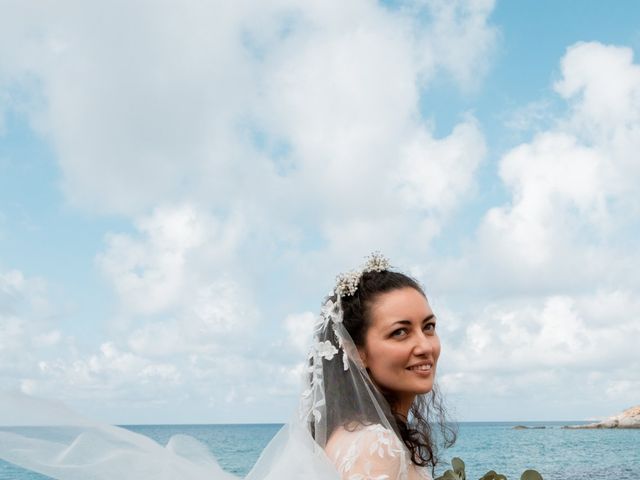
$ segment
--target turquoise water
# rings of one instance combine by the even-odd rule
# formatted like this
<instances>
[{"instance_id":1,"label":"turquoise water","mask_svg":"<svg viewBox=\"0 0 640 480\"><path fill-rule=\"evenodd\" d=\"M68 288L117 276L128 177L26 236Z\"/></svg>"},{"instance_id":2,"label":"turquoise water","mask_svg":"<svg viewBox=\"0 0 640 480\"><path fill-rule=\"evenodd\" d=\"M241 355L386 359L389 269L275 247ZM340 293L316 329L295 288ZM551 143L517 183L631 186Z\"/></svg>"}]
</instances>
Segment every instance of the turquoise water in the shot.
<instances>
[{"instance_id":1,"label":"turquoise water","mask_svg":"<svg viewBox=\"0 0 640 480\"><path fill-rule=\"evenodd\" d=\"M441 454L447 460L454 456L463 457L467 466L467 479L478 479L487 471L492 469L504 474L510 479L519 479L521 472L528 468L536 468L546 480L611 480L640 480L640 430L566 430L559 427L577 422L540 422L516 423L510 422L476 423L460 423L457 445ZM254 425L179 425L127 426L126 428L148 436L164 445L173 434L181 433L193 436L207 445L216 456L221 466L227 471L243 476L247 474L264 447L282 425L276 424ZM42 480L48 477L28 472L0 461L0 480ZM520 424L531 426L545 426L545 429L514 430L514 426ZM444 466L437 470L438 475L443 470Z\"/></svg>"}]
</instances>

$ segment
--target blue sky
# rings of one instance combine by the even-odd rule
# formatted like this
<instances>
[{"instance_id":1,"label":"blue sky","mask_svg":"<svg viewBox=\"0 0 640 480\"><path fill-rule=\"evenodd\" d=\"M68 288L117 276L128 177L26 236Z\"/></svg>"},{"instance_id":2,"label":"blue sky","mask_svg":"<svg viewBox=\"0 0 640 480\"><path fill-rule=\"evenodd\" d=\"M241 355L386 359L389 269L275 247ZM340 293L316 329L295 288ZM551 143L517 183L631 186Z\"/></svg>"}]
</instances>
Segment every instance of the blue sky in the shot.
<instances>
[{"instance_id":1,"label":"blue sky","mask_svg":"<svg viewBox=\"0 0 640 480\"><path fill-rule=\"evenodd\" d=\"M640 69L633 54L640 47L639 8L634 2L581 2L469 2L302 2L275 0L260 4L160 6L143 2L99 7L68 2L56 7L4 2L0 31L0 315L0 387L65 401L80 411L107 421L135 423L285 421L295 407L301 361L313 316L336 273L357 266L367 253L380 248L397 266L422 280L439 317L444 349L438 372L443 389L460 420L581 419L613 414L640 399L640 370L631 339L640 332L637 263L640 200L635 190L640 174L636 152L640 146Z\"/></svg>"}]
</instances>

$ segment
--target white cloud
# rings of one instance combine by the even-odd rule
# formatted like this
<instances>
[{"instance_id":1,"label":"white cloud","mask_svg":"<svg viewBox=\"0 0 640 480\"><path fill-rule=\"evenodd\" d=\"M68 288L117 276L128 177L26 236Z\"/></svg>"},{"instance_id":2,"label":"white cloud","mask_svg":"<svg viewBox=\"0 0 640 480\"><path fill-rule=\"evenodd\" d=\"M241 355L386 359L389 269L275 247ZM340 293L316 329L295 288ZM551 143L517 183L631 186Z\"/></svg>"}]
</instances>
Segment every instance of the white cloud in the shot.
<instances>
[{"instance_id":1,"label":"white cloud","mask_svg":"<svg viewBox=\"0 0 640 480\"><path fill-rule=\"evenodd\" d=\"M636 340L640 334L640 304L631 292L609 291L592 295L533 297L517 300L500 300L467 312L469 319L464 326L445 334L447 348L443 361L445 373L440 379L448 392L466 400L467 414L481 419L485 414L474 399L480 395L494 398L494 408L504 409L510 416L527 415L531 418L548 418L546 412L552 403L565 402L564 410L570 415L563 418L578 418L589 413L579 403L578 398L587 398L599 408L608 402L618 405L632 404L640 393L640 366L636 352ZM518 398L518 406L513 405L514 398ZM570 414L572 408L581 413Z\"/></svg>"},{"instance_id":2,"label":"white cloud","mask_svg":"<svg viewBox=\"0 0 640 480\"><path fill-rule=\"evenodd\" d=\"M117 295L117 330L107 342L118 352L109 358L104 351L61 354L40 377L28 380L29 389L44 388L45 376L90 390L99 382L122 392L134 387L139 371L168 364L185 385L213 377L218 384L276 375L285 383L271 386L278 395L292 386L296 364L277 350L256 369L243 360L247 348L257 347L256 336L236 334L258 328L262 313L255 305L255 298L269 288L287 292L295 283L304 297L323 275L329 278L366 248L386 247L389 254L406 251L409 242L423 251L448 217L473 191L475 172L486 153L478 122L468 115L444 138L436 138L419 112L421 93L437 75L446 75L464 89L475 87L490 64L487 57L494 47L497 31L488 22L493 2L410 2L397 10L366 1L273 1L204 4L192 1L180 6L139 3L94 5L70 2L33 9L16 2L0 20L0 92L20 92L6 108L23 112L56 152L66 199L86 211L116 213L134 219L132 232L109 233L95 262ZM303 332L280 322L286 312L266 321L270 346L281 333L301 348ZM99 365L122 362L131 367L124 374ZM280 285L269 285L276 271L285 272ZM40 344L55 340L55 336L40 336ZM233 373L213 375L224 367Z\"/></svg>"},{"instance_id":3,"label":"white cloud","mask_svg":"<svg viewBox=\"0 0 640 480\"><path fill-rule=\"evenodd\" d=\"M123 324L127 344L138 354L160 357L178 354L216 353L229 342L243 336L254 327L259 316L247 288L242 288L231 276L237 250L241 245L238 233L243 227L234 219L224 222L193 206L158 208L151 214L136 221L137 231L132 234L111 234L108 238L107 250L97 256L97 263L112 284L120 302L119 321Z\"/></svg>"},{"instance_id":4,"label":"white cloud","mask_svg":"<svg viewBox=\"0 0 640 480\"><path fill-rule=\"evenodd\" d=\"M549 418L547 411L553 408L555 418L583 418L597 411L604 415L636 401L640 392L639 366L635 344L640 332L640 305L635 296L640 280L637 270L638 258L633 233L638 227L638 198L634 189L640 180L640 170L637 155L640 145L640 67L634 63L631 49L584 42L569 47L561 62L561 78L554 84L567 110L552 121L544 118L545 128L501 156L498 172L509 199L485 212L473 237L463 247L460 255L428 265L437 289L444 296L443 335L447 349L443 359L443 385L464 400L469 418L488 418L488 412L500 411L503 418ZM450 303L463 297L475 299L468 305L452 308ZM452 312L453 322L447 327L447 311Z\"/></svg>"},{"instance_id":5,"label":"white cloud","mask_svg":"<svg viewBox=\"0 0 640 480\"><path fill-rule=\"evenodd\" d=\"M278 0L260 3L236 2L232 6L190 3L179 10L167 5L111 4L100 7L100 22L94 22L95 6L68 4L44 13L13 6L23 28L8 28L5 45L27 45L23 51L0 49L0 58L7 59L4 79L18 83L26 70L39 80L32 86L46 98L37 114L38 124L46 131L58 155L67 198L84 208L138 215L159 203L185 202L210 205L219 210L280 211L283 223L301 221L312 212L320 222L340 214L348 202L352 216L378 218L399 207L425 214L429 209L458 204L483 154L482 138L473 121L461 123L446 140L436 140L418 112L420 92L439 71L452 76L464 87L482 78L496 39L496 29L487 22L494 2L408 2L404 8L390 9L373 2L297 2ZM442 170L448 173L438 188L453 185L446 196L425 198L422 182L439 182ZM452 157L468 159L463 168L449 170ZM396 187L405 191L403 204L395 196ZM133 13L126 20L120 14L123 8Z\"/></svg>"},{"instance_id":6,"label":"white cloud","mask_svg":"<svg viewBox=\"0 0 640 480\"><path fill-rule=\"evenodd\" d=\"M258 341L254 333L259 314L248 291L231 277L232 271L227 264L234 262L237 231L242 228L236 219L228 218L223 221L192 206L160 207L149 215L140 217L134 232L108 235L105 253L98 255L97 263L118 294L117 323L110 328L106 326L110 336L96 348L61 334L55 321L46 322L51 313L44 281L26 278L16 270L0 275L0 354L3 388L19 388L28 393L89 405L96 398L104 400L106 405L130 405L134 407L150 402L157 404L182 401L186 398L221 397L233 379L255 385L265 381L258 373L282 366L266 364L257 369L244 357ZM213 383L199 384L203 378ZM272 388L279 382L269 382Z\"/></svg>"},{"instance_id":7,"label":"white cloud","mask_svg":"<svg viewBox=\"0 0 640 480\"><path fill-rule=\"evenodd\" d=\"M497 29L488 23L488 19L495 5L495 0L453 1L425 0L419 0L412 2L417 6L424 5L433 17L432 29L422 34L420 53L422 64L428 68L432 63L448 70L460 85L464 88L476 88L491 64L490 59L493 55L495 44L499 35Z\"/></svg>"},{"instance_id":8,"label":"white cloud","mask_svg":"<svg viewBox=\"0 0 640 480\"><path fill-rule=\"evenodd\" d=\"M49 301L46 283L42 279L26 277L21 271L12 270L0 273L0 381L3 388L15 389L20 388L20 379L36 370L38 360L56 354L63 338L53 319L55 311Z\"/></svg>"},{"instance_id":9,"label":"white cloud","mask_svg":"<svg viewBox=\"0 0 640 480\"><path fill-rule=\"evenodd\" d=\"M522 106L518 106L513 110L504 115L504 126L509 129L515 132L522 132L527 134L540 128L553 120L553 103L548 99L541 99L532 101Z\"/></svg>"},{"instance_id":10,"label":"white cloud","mask_svg":"<svg viewBox=\"0 0 640 480\"><path fill-rule=\"evenodd\" d=\"M13 270L0 274L0 376L2 389L20 390L26 393L67 399L80 398L98 394L104 398L123 393L116 386L125 384L130 388L139 389L138 395L153 388L153 384L179 383L179 374L171 365L154 363L130 353L119 351L113 343L107 342L102 345L99 352L83 358L79 353L73 337L63 335L56 321L58 315L50 304L49 295L46 283L40 278L29 278L19 271Z\"/></svg>"},{"instance_id":11,"label":"white cloud","mask_svg":"<svg viewBox=\"0 0 640 480\"><path fill-rule=\"evenodd\" d=\"M215 273L202 271L198 264L223 266L233 256L241 227L234 219L224 223L207 213L188 205L174 207L157 208L151 215L143 217L136 223L137 235L121 234L111 234L107 236L107 250L96 257L98 265L112 283L121 300L130 313L148 314L168 311L172 308L183 304L186 295L190 295L188 303L202 307L202 298L208 295L204 286L194 288L191 277L196 277L196 282L203 283L202 276L216 277Z\"/></svg>"},{"instance_id":12,"label":"white cloud","mask_svg":"<svg viewBox=\"0 0 640 480\"><path fill-rule=\"evenodd\" d=\"M23 388L29 389L26 393L69 401L93 400L99 398L106 402L122 401L127 402L165 402L172 398L179 397L179 389L183 382L182 374L177 366L168 362L156 362L127 351L122 351L113 342L104 342L96 353L85 355L66 355L47 361L43 360L38 363L38 371L23 381Z\"/></svg>"},{"instance_id":13,"label":"white cloud","mask_svg":"<svg viewBox=\"0 0 640 480\"><path fill-rule=\"evenodd\" d=\"M579 366L591 369L605 369L613 365L629 364L635 361L633 339L640 326L636 320L640 315L640 305L628 292L599 293L593 298L558 296L515 302L499 302L485 306L478 319L470 321L465 327L465 335L457 367L470 371L480 371L489 368L493 371L510 371L548 369ZM596 302L615 305L614 312L606 311L606 322L602 322L584 307Z\"/></svg>"},{"instance_id":14,"label":"white cloud","mask_svg":"<svg viewBox=\"0 0 640 480\"><path fill-rule=\"evenodd\" d=\"M129 336L128 343L133 350L147 355L160 356L172 354L207 353L215 353L224 350L225 344L236 343L239 337L246 340L257 319L257 312L248 305L247 298L242 295L239 288L233 283L220 281L205 286L196 293L196 299L194 305L189 305L188 299L184 301L184 307L175 312L175 317L167 320L150 320L143 326L134 330Z\"/></svg>"},{"instance_id":15,"label":"white cloud","mask_svg":"<svg viewBox=\"0 0 640 480\"><path fill-rule=\"evenodd\" d=\"M292 346L297 350L301 357L308 352L311 342L313 330L317 315L312 312L306 312L298 314L292 314L286 317L284 321L284 326L287 333L287 340L286 344Z\"/></svg>"},{"instance_id":16,"label":"white cloud","mask_svg":"<svg viewBox=\"0 0 640 480\"><path fill-rule=\"evenodd\" d=\"M577 144L575 138L561 133L546 133L535 138L532 143L519 146L503 157L500 167L500 176L513 195L509 206L492 208L486 214L480 235L499 254L516 268L535 268L541 265L547 266L556 260L553 253L562 247L561 242L573 242L570 229L582 227L581 221L597 227L607 221L606 196L602 188L603 163L597 152Z\"/></svg>"},{"instance_id":17,"label":"white cloud","mask_svg":"<svg viewBox=\"0 0 640 480\"><path fill-rule=\"evenodd\" d=\"M554 87L566 103L566 112L530 140L509 150L500 158L499 175L510 199L503 204L490 208L483 217L473 240L465 246L463 255L439 264L437 269L442 285L462 290L466 289L522 293L583 290L592 291L594 286L614 288L632 288L640 283L640 277L628 267L638 255L625 239L630 231L638 228L639 199L634 190L640 179L640 165L636 153L640 148L640 67L633 62L631 49L592 43L579 43L568 48L561 62L561 76Z\"/></svg>"},{"instance_id":18,"label":"white cloud","mask_svg":"<svg viewBox=\"0 0 640 480\"><path fill-rule=\"evenodd\" d=\"M636 215L640 212L640 201L634 193L640 174L640 165L636 154L640 145L640 66L633 62L633 52L629 47L610 46L593 42L576 44L569 48L561 63L562 77L555 85L556 91L571 104L571 112L565 128L605 158L606 171L602 173L606 192L627 212L619 212L628 216L629 210Z\"/></svg>"},{"instance_id":19,"label":"white cloud","mask_svg":"<svg viewBox=\"0 0 640 480\"><path fill-rule=\"evenodd\" d=\"M362 0L349 2L273 0L262 2L159 4L119 2L100 5L70 2L33 9L15 1L0 22L0 92L10 92L12 100L2 107L23 112L54 149L60 167L63 191L72 204L90 212L110 212L134 219L132 232L110 233L95 262L117 294L119 329L94 352L45 329L32 337L39 346L70 344L21 377L24 390L55 394L57 385L66 385L69 397L101 398L108 391L114 400L208 398L217 406L227 398L260 398L261 391L276 397L295 393L300 371L290 352L279 351L273 339L282 334L300 353L311 313L265 319L254 299L268 289L307 294L305 288L358 261L355 256L380 247L400 264L414 264L408 252L425 252L446 221L474 193L476 172L487 151L477 120L468 114L443 138L436 138L420 111L420 95L441 74L465 90L476 88L489 67L498 32L489 22L493 1L407 2L398 9ZM283 272L282 285L263 285L265 269L272 277ZM262 345L256 332L275 331Z\"/></svg>"},{"instance_id":20,"label":"white cloud","mask_svg":"<svg viewBox=\"0 0 640 480\"><path fill-rule=\"evenodd\" d=\"M576 126L583 128L589 126L588 135L594 135L599 130L605 133L636 124L640 121L640 67L633 63L633 52L629 47L609 46L595 42L575 44L569 47L561 62L562 77L555 83L555 90L564 98L572 102L572 120L580 123Z\"/></svg>"},{"instance_id":21,"label":"white cloud","mask_svg":"<svg viewBox=\"0 0 640 480\"><path fill-rule=\"evenodd\" d=\"M447 213L453 208L468 194L473 182L475 172L486 151L484 140L475 121L470 121L457 125L449 137L437 141L422 132L406 145L406 152L394 175L397 179L397 190L407 206L422 210L435 210Z\"/></svg>"},{"instance_id":22,"label":"white cloud","mask_svg":"<svg viewBox=\"0 0 640 480\"><path fill-rule=\"evenodd\" d=\"M425 264L421 259L447 222L474 192L476 173L487 152L478 121L467 115L441 139L420 115L420 97L437 75L446 75L464 90L477 88L488 68L499 32L489 23L494 1L411 1L392 9L371 1L276 1L205 4L192 1L180 6L124 2L100 5L70 2L34 9L21 2L8 3L0 22L0 117L9 109L25 114L56 151L68 200L88 211L119 213L134 219L132 232L110 233L96 263L116 292L121 329L95 351L83 351L50 323L45 283L13 271L0 276L0 359L4 382L29 392L56 395L62 385L70 398L107 398L125 403L207 398L212 406L295 394L312 313L266 318L255 297L279 290L303 296L322 279L358 262L353 253L383 249L399 266L411 265L438 291L473 293L491 291L493 298L472 310L435 298L446 338L443 382L452 392L473 397L488 391L491 399L535 397L551 403L553 394L571 408L577 392L589 397L636 399L640 381L632 343L638 336L638 254L620 232L637 224L640 201L635 193L640 175L640 72L630 49L585 42L570 47L560 63L560 77L554 87L567 109L555 123L546 118L542 131L501 157L498 172L509 200L488 210L460 257ZM540 116L541 104L531 103L524 127ZM283 285L266 285L264 271L277 278ZM257 335L267 330L275 332L266 341Z\"/></svg>"}]
</instances>

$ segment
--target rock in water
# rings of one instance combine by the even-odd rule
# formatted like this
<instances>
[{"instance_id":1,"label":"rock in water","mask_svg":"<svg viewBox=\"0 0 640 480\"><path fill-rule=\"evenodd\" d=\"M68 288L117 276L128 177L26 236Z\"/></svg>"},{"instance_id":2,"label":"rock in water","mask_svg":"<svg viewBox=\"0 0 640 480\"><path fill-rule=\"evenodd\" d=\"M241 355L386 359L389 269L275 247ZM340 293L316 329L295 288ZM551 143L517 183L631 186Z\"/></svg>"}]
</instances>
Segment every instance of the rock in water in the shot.
<instances>
[{"instance_id":1,"label":"rock in water","mask_svg":"<svg viewBox=\"0 0 640 480\"><path fill-rule=\"evenodd\" d=\"M562 428L575 429L584 429L607 428L640 428L640 405L632 407L618 414L603 420L603 421L586 425L572 426L567 426Z\"/></svg>"}]
</instances>

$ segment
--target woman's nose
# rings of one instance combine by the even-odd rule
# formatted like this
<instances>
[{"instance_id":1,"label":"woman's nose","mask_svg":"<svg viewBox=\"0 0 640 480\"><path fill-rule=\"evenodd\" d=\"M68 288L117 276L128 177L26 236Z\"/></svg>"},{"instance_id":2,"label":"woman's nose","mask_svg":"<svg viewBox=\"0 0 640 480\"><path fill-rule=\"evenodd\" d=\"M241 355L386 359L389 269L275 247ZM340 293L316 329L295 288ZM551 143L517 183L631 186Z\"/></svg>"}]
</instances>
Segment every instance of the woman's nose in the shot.
<instances>
[{"instance_id":1,"label":"woman's nose","mask_svg":"<svg viewBox=\"0 0 640 480\"><path fill-rule=\"evenodd\" d=\"M433 335L429 335L421 331L420 331L416 338L416 343L414 347L415 354L429 354L433 349Z\"/></svg>"}]
</instances>

